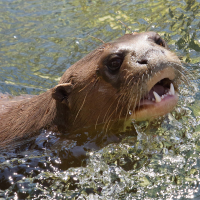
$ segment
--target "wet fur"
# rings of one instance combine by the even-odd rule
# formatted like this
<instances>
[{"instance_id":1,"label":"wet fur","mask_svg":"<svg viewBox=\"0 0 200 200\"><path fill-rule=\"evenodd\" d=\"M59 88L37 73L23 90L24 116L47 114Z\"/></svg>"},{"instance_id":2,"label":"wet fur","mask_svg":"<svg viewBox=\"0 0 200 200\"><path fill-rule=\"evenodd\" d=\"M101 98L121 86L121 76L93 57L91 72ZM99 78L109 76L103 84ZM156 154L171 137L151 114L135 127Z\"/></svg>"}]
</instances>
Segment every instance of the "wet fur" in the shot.
<instances>
[{"instance_id":1,"label":"wet fur","mask_svg":"<svg viewBox=\"0 0 200 200\"><path fill-rule=\"evenodd\" d=\"M2 146L8 144L14 140L18 140L25 137L28 138L37 134L38 134L40 129L48 127L56 123L60 128L60 132L67 127L65 119L67 114L63 113L63 109L67 109L66 105L56 102L52 97L53 88L42 94L29 99L18 101L11 102L7 105L6 100L2 101L0 105L4 104L5 108L5 111L2 110L0 113L0 140ZM100 56L102 48L92 52L82 59L76 63L69 69L67 70L61 78L60 83L72 82L76 75L80 78L78 75L81 71L86 69L93 65L97 61L93 58ZM90 91L94 84L92 79L88 84L88 80L83 80L77 88L81 88L79 91L74 91L72 93L81 92L81 89L85 91L87 90L86 94ZM77 116L72 124L76 124L78 119L77 118L81 109L78 105L80 105L79 100L75 98L74 100L78 107L73 108L74 112ZM73 83L75 88L77 83ZM70 75L73 74L73 76Z\"/></svg>"},{"instance_id":2,"label":"wet fur","mask_svg":"<svg viewBox=\"0 0 200 200\"><path fill-rule=\"evenodd\" d=\"M133 74L126 69L122 70L120 76L124 78L119 88L115 83L110 84L100 76L97 74L99 73L97 64L102 56L103 52L107 50L112 44L107 43L92 52L76 63L67 70L61 78L59 84L68 84L65 92L64 90L64 98L56 94L59 87L53 88L42 94L32 98L9 103L8 106L5 102L6 107L6 111L0 113L0 136L1 146L5 146L11 142L31 137L38 134L40 129L55 126L57 131L63 133L72 132L91 123L96 127L99 124L103 124L103 128L106 132L113 123L113 119L120 120L122 117L125 121L130 114L128 112L135 112L134 109L140 100L146 89L144 82L149 80L154 75L159 75L159 67L158 69L152 66L145 70L140 69L139 71ZM182 71L182 66L175 63L177 76L187 82L187 79L184 71ZM105 88L110 92L107 96L102 92ZM170 55L176 59L176 57L173 53ZM55 98L52 98L52 94L56 96ZM96 108L95 110L91 108Z\"/></svg>"}]
</instances>

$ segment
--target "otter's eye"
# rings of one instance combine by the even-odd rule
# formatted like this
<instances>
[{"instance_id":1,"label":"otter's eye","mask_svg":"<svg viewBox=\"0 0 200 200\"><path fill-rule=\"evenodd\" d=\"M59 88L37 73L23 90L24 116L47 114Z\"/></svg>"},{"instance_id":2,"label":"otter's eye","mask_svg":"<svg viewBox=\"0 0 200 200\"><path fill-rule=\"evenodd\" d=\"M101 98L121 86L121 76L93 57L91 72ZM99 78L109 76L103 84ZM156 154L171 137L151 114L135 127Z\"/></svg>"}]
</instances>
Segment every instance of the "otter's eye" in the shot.
<instances>
[{"instance_id":1,"label":"otter's eye","mask_svg":"<svg viewBox=\"0 0 200 200\"><path fill-rule=\"evenodd\" d=\"M108 60L106 64L106 65L110 71L115 72L119 70L122 64L123 60L123 58L119 56L115 57L114 57Z\"/></svg>"},{"instance_id":2,"label":"otter's eye","mask_svg":"<svg viewBox=\"0 0 200 200\"><path fill-rule=\"evenodd\" d=\"M157 44L161 46L165 47L165 42L160 38L159 38L154 42Z\"/></svg>"}]
</instances>

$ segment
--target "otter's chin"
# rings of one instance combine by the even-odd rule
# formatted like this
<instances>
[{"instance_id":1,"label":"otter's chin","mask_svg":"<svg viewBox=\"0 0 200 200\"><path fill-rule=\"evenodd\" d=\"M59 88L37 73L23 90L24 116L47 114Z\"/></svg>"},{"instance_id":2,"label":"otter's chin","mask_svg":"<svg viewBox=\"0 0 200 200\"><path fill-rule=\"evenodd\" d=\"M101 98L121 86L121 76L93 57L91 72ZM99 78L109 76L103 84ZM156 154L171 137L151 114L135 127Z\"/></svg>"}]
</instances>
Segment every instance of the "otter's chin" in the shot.
<instances>
[{"instance_id":1,"label":"otter's chin","mask_svg":"<svg viewBox=\"0 0 200 200\"><path fill-rule=\"evenodd\" d=\"M137 121L151 120L157 118L166 114L172 111L176 105L178 101L178 96L176 92L172 95L173 94L167 94L162 97L160 98L162 98L159 102L148 100L141 100L140 105L131 116L131 118L135 119Z\"/></svg>"}]
</instances>

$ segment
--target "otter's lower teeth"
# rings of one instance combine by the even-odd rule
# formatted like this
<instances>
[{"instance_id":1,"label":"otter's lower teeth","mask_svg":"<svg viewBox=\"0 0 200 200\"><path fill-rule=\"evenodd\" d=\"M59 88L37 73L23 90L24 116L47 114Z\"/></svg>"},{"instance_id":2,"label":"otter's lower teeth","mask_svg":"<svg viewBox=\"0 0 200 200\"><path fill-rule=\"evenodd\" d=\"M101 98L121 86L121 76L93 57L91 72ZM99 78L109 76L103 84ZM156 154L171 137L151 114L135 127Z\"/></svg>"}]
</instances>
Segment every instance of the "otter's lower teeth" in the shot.
<instances>
[{"instance_id":1,"label":"otter's lower teeth","mask_svg":"<svg viewBox=\"0 0 200 200\"><path fill-rule=\"evenodd\" d=\"M154 90L153 92L156 102L161 102L162 99L161 98Z\"/></svg>"},{"instance_id":2,"label":"otter's lower teeth","mask_svg":"<svg viewBox=\"0 0 200 200\"><path fill-rule=\"evenodd\" d=\"M165 90L165 92L168 91L165 95L164 93L160 98L159 94L157 94L154 90L153 92L155 99L156 100L152 99L152 101L161 102L162 98L163 99L168 95L175 95L175 92L173 84L171 82L170 87L170 89L169 90Z\"/></svg>"}]
</instances>

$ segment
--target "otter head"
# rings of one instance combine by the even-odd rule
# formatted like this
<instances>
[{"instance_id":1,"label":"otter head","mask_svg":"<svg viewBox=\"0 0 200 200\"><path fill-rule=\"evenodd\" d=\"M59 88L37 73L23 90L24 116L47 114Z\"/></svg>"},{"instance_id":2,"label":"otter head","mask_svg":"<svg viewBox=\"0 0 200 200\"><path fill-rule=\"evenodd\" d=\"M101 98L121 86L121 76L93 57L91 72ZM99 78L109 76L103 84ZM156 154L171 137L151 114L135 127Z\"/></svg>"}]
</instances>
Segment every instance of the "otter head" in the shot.
<instances>
[{"instance_id":1,"label":"otter head","mask_svg":"<svg viewBox=\"0 0 200 200\"><path fill-rule=\"evenodd\" d=\"M114 41L104 44L100 47L92 52L69 68L62 77L59 85L54 88L52 95L56 101L58 110L60 114L57 119L57 124L59 124L59 118L64 117L66 121L61 126L69 130L73 130L88 126L105 123L107 127L114 122L121 121L125 121L129 119L142 120L150 120L169 113L177 103L178 99L177 93L178 89L179 79L181 75L181 63L177 56L169 50L164 40L156 32L147 32L145 33L139 33L127 34Z\"/></svg>"}]
</instances>

